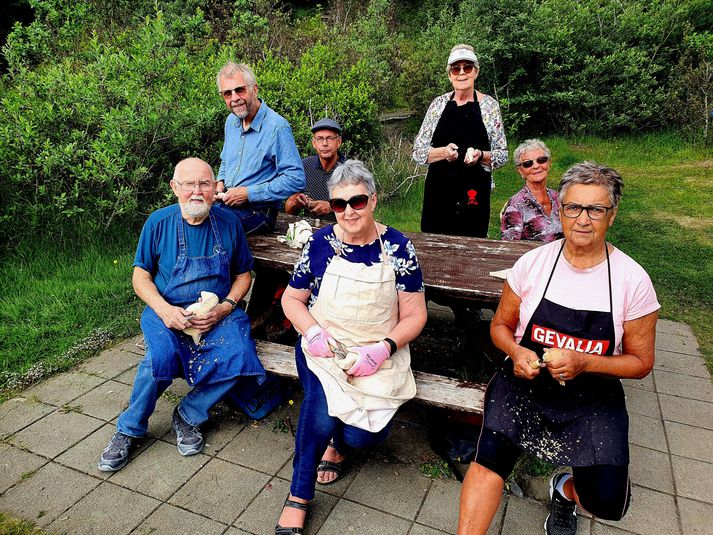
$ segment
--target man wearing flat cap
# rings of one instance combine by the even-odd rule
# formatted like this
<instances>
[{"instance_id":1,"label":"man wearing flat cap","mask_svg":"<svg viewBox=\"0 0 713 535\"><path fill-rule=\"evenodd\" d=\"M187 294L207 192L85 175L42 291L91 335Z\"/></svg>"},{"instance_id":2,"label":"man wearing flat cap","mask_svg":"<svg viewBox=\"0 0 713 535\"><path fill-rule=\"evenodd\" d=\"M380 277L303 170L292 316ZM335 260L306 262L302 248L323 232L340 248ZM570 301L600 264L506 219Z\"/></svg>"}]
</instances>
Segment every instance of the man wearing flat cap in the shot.
<instances>
[{"instance_id":1,"label":"man wearing flat cap","mask_svg":"<svg viewBox=\"0 0 713 535\"><path fill-rule=\"evenodd\" d=\"M297 193L289 197L285 204L285 211L290 214L298 214L302 213L316 217L333 217L329 203L329 193L327 187L327 183L337 165L345 161L345 156L338 151L342 143L341 126L334 120L327 117L316 122L312 128L313 135L312 144L317 154L306 157L302 161L306 178L306 184L304 192Z\"/></svg>"}]
</instances>

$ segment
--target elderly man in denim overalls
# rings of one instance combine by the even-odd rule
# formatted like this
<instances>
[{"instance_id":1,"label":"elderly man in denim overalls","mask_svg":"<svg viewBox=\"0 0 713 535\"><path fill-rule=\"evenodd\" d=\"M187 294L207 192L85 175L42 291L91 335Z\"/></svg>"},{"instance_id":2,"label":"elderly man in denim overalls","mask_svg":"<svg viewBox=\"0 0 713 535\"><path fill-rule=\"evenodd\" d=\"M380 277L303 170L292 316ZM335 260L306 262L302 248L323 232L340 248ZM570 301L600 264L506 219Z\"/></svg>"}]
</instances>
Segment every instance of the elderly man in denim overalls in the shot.
<instances>
[{"instance_id":1,"label":"elderly man in denim overalls","mask_svg":"<svg viewBox=\"0 0 713 535\"><path fill-rule=\"evenodd\" d=\"M212 208L216 185L212 169L205 161L190 157L177 164L171 186L179 203L158 210L150 215L142 231L134 261L133 284L136 293L147 305L141 317L141 324L147 348L145 358L139 363L128 408L119 416L116 432L102 453L98 466L101 471L117 471L125 465L135 444L147 431L148 421L158 398L176 377L183 377L193 388L175 408L172 419L179 453L185 457L201 452L204 442L199 426L208 419L208 410L245 376L262 384L266 373L258 359L247 315L237 305L250 288L252 259L240 221L228 211ZM221 301L207 313L195 315L185 309L197 300L203 292L213 292ZM198 344L181 331L189 327L196 328L203 336Z\"/></svg>"}]
</instances>

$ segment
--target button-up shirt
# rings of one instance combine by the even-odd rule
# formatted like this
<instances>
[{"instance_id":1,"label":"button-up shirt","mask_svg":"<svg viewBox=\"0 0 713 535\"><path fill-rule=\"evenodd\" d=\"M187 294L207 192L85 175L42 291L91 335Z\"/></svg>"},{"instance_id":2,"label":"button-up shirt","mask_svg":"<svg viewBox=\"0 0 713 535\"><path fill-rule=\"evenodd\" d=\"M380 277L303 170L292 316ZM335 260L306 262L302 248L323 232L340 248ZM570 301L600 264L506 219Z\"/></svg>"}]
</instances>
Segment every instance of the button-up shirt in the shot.
<instances>
[{"instance_id":1,"label":"button-up shirt","mask_svg":"<svg viewBox=\"0 0 713 535\"><path fill-rule=\"evenodd\" d=\"M304 189L305 185L304 171L289 123L260 99L261 105L247 130L243 130L242 120L232 113L225 121L225 136L218 179L224 182L226 188L241 186L247 187L250 206L279 206L280 202L291 195Z\"/></svg>"}]
</instances>

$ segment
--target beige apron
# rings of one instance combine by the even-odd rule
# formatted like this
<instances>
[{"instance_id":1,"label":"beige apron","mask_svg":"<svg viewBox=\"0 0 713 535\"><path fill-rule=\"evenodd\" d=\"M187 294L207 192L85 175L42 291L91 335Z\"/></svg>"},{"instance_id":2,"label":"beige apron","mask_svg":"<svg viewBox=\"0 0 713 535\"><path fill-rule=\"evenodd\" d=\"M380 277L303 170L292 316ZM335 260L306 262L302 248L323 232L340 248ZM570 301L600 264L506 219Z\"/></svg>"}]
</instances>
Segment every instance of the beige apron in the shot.
<instances>
[{"instance_id":1,"label":"beige apron","mask_svg":"<svg viewBox=\"0 0 713 535\"><path fill-rule=\"evenodd\" d=\"M398 322L398 297L394 270L390 265L377 228L383 261L370 266L359 263L351 263L340 256L339 251L326 268L317 298L310 311L315 320L335 338L348 346L370 345L381 341L391 332ZM334 362L334 358L311 357L306 342L302 337L302 346L308 367L319 379L325 392L329 415L338 418L345 423L372 432L378 432L388 424L400 405L416 395L416 385L410 366L410 351L408 345L398 350L371 376L353 377L349 383L346 372Z\"/></svg>"}]
</instances>

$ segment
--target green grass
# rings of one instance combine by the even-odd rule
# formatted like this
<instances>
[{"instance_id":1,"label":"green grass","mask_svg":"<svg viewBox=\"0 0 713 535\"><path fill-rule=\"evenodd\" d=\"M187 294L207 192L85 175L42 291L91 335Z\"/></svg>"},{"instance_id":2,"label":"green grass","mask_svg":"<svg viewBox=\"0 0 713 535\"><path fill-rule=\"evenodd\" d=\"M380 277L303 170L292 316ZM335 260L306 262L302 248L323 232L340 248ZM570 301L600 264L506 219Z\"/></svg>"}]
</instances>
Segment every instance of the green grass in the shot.
<instances>
[{"instance_id":1,"label":"green grass","mask_svg":"<svg viewBox=\"0 0 713 535\"><path fill-rule=\"evenodd\" d=\"M544 139L554 156L548 185L556 189L562 174L572 164L588 159L607 164L620 172L625 182L624 194L617 219L607 238L642 265L651 277L662 305L661 317L686 323L691 326L713 373L713 190L711 186L713 175L713 157L705 148L693 146L673 135L657 134L633 138L612 139L551 137ZM404 197L395 199L387 206L379 205L377 216L384 222L406 231L419 231L423 181L418 181ZM491 204L490 238L500 239L498 213L508 198L522 187L522 181L511 162L495 173L496 188ZM510 140L511 153L520 140Z\"/></svg>"},{"instance_id":2,"label":"green grass","mask_svg":"<svg viewBox=\"0 0 713 535\"><path fill-rule=\"evenodd\" d=\"M49 533L37 528L35 524L29 521L15 518L4 513L0 512L0 532L4 535L49 535Z\"/></svg>"}]
</instances>

